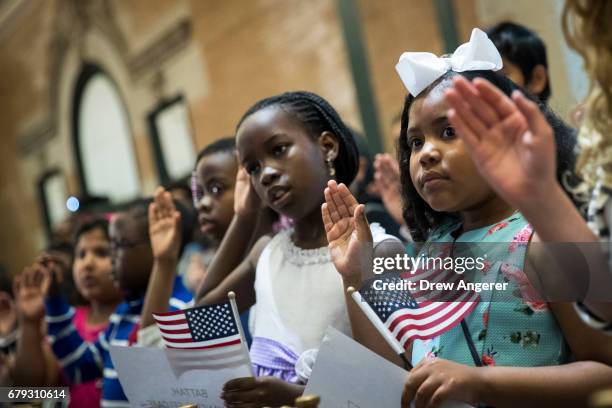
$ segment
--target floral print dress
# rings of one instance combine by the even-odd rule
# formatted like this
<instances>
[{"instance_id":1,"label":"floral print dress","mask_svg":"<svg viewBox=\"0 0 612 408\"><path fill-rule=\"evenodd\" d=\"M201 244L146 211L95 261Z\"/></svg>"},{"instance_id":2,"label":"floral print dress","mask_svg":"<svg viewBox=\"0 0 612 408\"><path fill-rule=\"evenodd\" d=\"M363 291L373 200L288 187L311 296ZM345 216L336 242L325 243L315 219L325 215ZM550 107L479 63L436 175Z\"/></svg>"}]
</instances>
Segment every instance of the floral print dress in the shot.
<instances>
[{"instance_id":1,"label":"floral print dress","mask_svg":"<svg viewBox=\"0 0 612 408\"><path fill-rule=\"evenodd\" d=\"M447 223L433 232L421 251L431 256L432 248L448 250L445 246L455 247L454 258L460 255L485 258L484 267L470 275L470 282L507 283L505 290L493 290L482 292L479 303L465 319L468 332L459 324L432 340L414 340L412 361L415 366L423 357L435 356L467 365L476 365L474 353L478 355L481 365L518 366L525 367L557 365L567 361L568 351L563 334L546 302L542 302L524 272L525 256L533 231L531 227L520 213L516 213L496 224L463 233L458 236L454 233L461 227L458 221ZM467 339L469 335L476 349L471 353Z\"/></svg>"}]
</instances>

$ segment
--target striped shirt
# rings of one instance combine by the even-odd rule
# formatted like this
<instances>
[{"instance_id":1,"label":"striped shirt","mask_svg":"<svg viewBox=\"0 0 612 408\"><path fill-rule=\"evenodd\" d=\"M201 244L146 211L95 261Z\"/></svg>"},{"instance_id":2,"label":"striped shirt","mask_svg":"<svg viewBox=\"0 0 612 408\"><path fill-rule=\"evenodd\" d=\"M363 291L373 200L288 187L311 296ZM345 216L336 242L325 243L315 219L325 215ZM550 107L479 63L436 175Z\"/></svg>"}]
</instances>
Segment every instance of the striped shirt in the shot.
<instances>
[{"instance_id":1,"label":"striped shirt","mask_svg":"<svg viewBox=\"0 0 612 408\"><path fill-rule=\"evenodd\" d=\"M128 346L130 336L138 326L143 305L143 299L129 300L120 304L109 319L109 325L106 331L102 332L95 343L90 343L83 340L76 330L73 322L74 310L62 296L46 298L46 319L48 326L48 338L60 365L71 382L79 383L102 377L103 381L101 407L128 407L129 403L123 391L109 353L109 345L122 346ZM177 277L174 282L173 293L169 303L169 310L173 311L185 308L193 297L184 286L181 279Z\"/></svg>"}]
</instances>

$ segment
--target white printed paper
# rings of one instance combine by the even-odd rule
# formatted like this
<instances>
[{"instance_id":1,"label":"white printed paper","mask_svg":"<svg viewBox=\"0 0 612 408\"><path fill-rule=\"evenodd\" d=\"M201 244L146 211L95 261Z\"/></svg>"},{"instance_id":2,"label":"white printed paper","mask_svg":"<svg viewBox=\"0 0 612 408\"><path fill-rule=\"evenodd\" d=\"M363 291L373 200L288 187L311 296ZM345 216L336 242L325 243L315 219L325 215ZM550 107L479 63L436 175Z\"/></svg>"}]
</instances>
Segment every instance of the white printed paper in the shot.
<instances>
[{"instance_id":1,"label":"white printed paper","mask_svg":"<svg viewBox=\"0 0 612 408\"><path fill-rule=\"evenodd\" d=\"M126 347L110 346L110 353L121 384L131 406L144 408L161 407L177 407L187 404L195 404L200 408L224 408L223 401L219 398L223 385L231 379L251 376L252 372L246 351L239 357L232 356L232 351L227 348L222 350L192 350L178 350L135 347Z\"/></svg>"},{"instance_id":2,"label":"white printed paper","mask_svg":"<svg viewBox=\"0 0 612 408\"><path fill-rule=\"evenodd\" d=\"M304 394L314 394L320 396L321 400L319 408L399 408L401 404L401 397L404 385L408 372L384 359L338 331L330 327L320 347L311 376ZM442 404L442 408L467 408L472 406L468 404L452 401Z\"/></svg>"}]
</instances>

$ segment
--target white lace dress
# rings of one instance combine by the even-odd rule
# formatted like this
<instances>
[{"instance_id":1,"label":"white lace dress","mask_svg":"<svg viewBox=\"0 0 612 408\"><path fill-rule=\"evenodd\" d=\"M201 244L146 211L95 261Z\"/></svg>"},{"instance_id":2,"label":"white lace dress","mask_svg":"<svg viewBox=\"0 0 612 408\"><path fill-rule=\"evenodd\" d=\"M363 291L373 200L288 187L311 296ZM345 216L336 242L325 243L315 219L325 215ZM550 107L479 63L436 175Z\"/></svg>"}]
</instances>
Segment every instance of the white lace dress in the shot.
<instances>
[{"instance_id":1,"label":"white lace dress","mask_svg":"<svg viewBox=\"0 0 612 408\"><path fill-rule=\"evenodd\" d=\"M304 382L306 378L296 372L296 366L311 365L315 351L318 348L327 327L331 326L350 336L351 332L346 307L342 280L331 261L330 253L327 247L309 250L296 247L291 240L292 228L278 233L264 249L257 264L255 285L256 299L253 333L253 341L250 352L252 362L256 376L274 376L289 382ZM395 237L386 234L378 224L371 224L374 243L389 239L397 241Z\"/></svg>"}]
</instances>

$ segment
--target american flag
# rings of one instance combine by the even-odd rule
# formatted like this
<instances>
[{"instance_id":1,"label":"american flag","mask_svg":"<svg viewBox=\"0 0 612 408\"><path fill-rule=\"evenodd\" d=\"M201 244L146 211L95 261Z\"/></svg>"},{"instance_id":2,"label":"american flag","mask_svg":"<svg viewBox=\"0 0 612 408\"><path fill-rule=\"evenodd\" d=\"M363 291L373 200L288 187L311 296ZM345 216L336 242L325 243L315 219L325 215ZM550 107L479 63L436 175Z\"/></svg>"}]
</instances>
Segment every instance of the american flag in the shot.
<instances>
[{"instance_id":1,"label":"american flag","mask_svg":"<svg viewBox=\"0 0 612 408\"><path fill-rule=\"evenodd\" d=\"M451 298L436 302L435 297L448 297L449 292L439 294L432 296L421 295L418 299L423 301L417 302L409 290L375 290L369 281L359 292L361 298L380 320L404 350L409 343L416 339L424 340L433 338L452 328L474 309L477 304L479 297L474 291L452 291ZM401 283L410 280L415 282L418 288L418 281L423 275L406 279L404 274L388 273L378 279L388 283Z\"/></svg>"},{"instance_id":2,"label":"american flag","mask_svg":"<svg viewBox=\"0 0 612 408\"><path fill-rule=\"evenodd\" d=\"M235 345L239 345L242 341L236 320L229 302L209 305L167 313L152 313L168 349L169 348L180 349L209 349Z\"/></svg>"},{"instance_id":3,"label":"american flag","mask_svg":"<svg viewBox=\"0 0 612 408\"><path fill-rule=\"evenodd\" d=\"M228 368L244 367L245 376L251 375L251 366L247 348L243 342L239 327L240 322L236 320L230 302L210 305L166 313L154 313L153 316L167 346L166 354L171 367L177 379L185 372L193 370L216 370Z\"/></svg>"}]
</instances>

